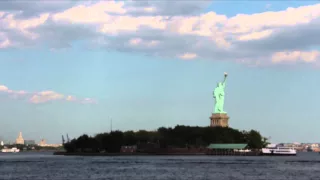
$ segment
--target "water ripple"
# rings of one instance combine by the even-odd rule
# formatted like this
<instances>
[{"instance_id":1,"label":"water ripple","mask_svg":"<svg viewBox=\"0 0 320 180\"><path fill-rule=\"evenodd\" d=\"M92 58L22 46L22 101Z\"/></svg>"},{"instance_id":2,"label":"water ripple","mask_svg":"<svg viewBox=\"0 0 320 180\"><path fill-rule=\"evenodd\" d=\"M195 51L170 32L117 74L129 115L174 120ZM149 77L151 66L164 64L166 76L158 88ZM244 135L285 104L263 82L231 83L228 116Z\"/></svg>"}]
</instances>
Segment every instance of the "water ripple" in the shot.
<instances>
[{"instance_id":1,"label":"water ripple","mask_svg":"<svg viewBox=\"0 0 320 180\"><path fill-rule=\"evenodd\" d=\"M102 157L72 157L54 156L50 154L38 154L19 153L15 154L0 155L0 179L3 180L107 180L128 180L126 179L135 180L171 180L187 179L198 180L213 180L211 179L226 180L296 180L319 179L320 175L319 162L320 164L320 155L312 153L300 154L296 157L231 157L225 156L221 157L213 156L169 156L148 156Z\"/></svg>"}]
</instances>

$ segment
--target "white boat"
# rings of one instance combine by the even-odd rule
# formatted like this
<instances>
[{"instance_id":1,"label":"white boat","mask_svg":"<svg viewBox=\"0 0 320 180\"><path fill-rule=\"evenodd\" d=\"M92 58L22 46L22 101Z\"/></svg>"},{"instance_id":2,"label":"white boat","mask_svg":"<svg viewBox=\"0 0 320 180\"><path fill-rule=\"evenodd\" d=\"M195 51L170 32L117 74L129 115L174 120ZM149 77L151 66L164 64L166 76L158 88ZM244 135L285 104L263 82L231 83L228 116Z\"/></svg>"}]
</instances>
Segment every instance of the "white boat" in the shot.
<instances>
[{"instance_id":1,"label":"white boat","mask_svg":"<svg viewBox=\"0 0 320 180\"><path fill-rule=\"evenodd\" d=\"M242 150L242 149L239 150L235 149L234 152L251 152L251 150L247 149Z\"/></svg>"},{"instance_id":2,"label":"white boat","mask_svg":"<svg viewBox=\"0 0 320 180\"><path fill-rule=\"evenodd\" d=\"M6 148L2 149L1 152L6 153L16 153L21 151L17 148L14 147L10 149Z\"/></svg>"},{"instance_id":3,"label":"white boat","mask_svg":"<svg viewBox=\"0 0 320 180\"><path fill-rule=\"evenodd\" d=\"M297 153L295 149L288 147L271 146L269 146L265 148L262 148L262 152L261 150L262 155L281 156L281 155L286 156L295 156Z\"/></svg>"}]
</instances>

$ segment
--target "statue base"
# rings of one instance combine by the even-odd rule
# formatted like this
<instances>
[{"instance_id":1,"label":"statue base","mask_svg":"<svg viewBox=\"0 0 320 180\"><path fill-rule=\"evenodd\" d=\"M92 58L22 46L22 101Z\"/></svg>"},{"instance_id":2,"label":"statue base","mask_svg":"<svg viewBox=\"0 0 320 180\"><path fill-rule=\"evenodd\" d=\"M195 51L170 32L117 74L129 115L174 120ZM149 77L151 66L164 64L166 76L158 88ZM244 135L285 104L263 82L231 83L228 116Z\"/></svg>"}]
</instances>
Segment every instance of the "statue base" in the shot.
<instances>
[{"instance_id":1,"label":"statue base","mask_svg":"<svg viewBox=\"0 0 320 180\"><path fill-rule=\"evenodd\" d=\"M210 118L211 122L210 120L210 127L218 127L216 126L225 127L229 127L228 123L229 117L226 113L213 113L211 117Z\"/></svg>"}]
</instances>

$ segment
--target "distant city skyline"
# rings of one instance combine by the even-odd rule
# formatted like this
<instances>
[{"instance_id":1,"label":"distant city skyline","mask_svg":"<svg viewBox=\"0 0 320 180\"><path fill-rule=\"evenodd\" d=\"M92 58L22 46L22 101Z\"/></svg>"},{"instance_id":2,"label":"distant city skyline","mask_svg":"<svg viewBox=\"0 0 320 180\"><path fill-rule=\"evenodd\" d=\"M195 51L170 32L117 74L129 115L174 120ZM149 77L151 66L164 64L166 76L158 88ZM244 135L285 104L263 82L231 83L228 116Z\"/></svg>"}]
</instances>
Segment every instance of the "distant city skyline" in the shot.
<instances>
[{"instance_id":1,"label":"distant city skyline","mask_svg":"<svg viewBox=\"0 0 320 180\"><path fill-rule=\"evenodd\" d=\"M39 140L32 139L28 139L27 137L27 139L23 138L22 132L19 132L19 133L16 139L14 140L2 139L0 136L0 141L6 144L17 144L32 145L37 144L41 146L57 146L63 144L62 140L60 143L49 143L45 140L47 139L43 139L43 138Z\"/></svg>"},{"instance_id":2,"label":"distant city skyline","mask_svg":"<svg viewBox=\"0 0 320 180\"><path fill-rule=\"evenodd\" d=\"M85 133L90 135L110 131L110 117L112 117L113 130L153 130L163 126L189 125L194 126L209 126L214 102L212 93L223 72L228 72L228 81L224 108L230 117L229 124L232 128L243 130L255 129L266 137L271 136L273 142L320 142L318 131L320 116L318 112L320 73L320 6L319 1L182 1L177 2L165 1L136 2L132 1L37 1L37 7L34 1L13 2L9 1L0 2L0 116L1 127L0 136L6 140L15 140L20 130L26 139L33 139L37 141L44 138L51 143L61 143L61 136L68 134L71 139Z\"/></svg>"}]
</instances>

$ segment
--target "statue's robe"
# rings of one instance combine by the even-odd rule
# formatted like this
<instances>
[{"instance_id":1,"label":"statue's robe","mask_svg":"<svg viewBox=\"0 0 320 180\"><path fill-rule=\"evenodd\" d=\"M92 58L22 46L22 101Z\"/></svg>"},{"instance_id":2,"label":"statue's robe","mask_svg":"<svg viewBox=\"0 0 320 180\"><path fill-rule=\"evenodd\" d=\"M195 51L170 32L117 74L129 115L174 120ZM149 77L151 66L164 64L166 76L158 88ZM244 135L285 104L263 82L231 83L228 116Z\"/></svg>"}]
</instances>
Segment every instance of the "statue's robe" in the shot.
<instances>
[{"instance_id":1,"label":"statue's robe","mask_svg":"<svg viewBox=\"0 0 320 180\"><path fill-rule=\"evenodd\" d=\"M224 103L224 95L225 95L224 91L225 87L225 83L219 83L219 86L215 88L214 92L214 96L216 100L214 112L217 113L224 113L223 109Z\"/></svg>"},{"instance_id":2,"label":"statue's robe","mask_svg":"<svg viewBox=\"0 0 320 180\"><path fill-rule=\"evenodd\" d=\"M214 111L215 113L219 113L221 109L220 107L221 101L221 92L220 87L216 87L214 91L214 96L216 103L215 101L215 106Z\"/></svg>"}]
</instances>

